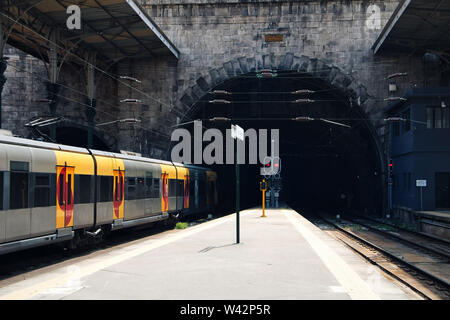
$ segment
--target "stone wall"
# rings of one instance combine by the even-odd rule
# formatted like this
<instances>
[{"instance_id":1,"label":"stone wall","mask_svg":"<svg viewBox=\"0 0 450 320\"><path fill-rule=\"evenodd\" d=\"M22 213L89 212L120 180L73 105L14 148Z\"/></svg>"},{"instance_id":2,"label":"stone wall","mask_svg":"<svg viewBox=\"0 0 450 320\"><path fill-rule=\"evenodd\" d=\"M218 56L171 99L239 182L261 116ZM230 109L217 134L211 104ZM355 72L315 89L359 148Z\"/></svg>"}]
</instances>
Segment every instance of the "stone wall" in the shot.
<instances>
[{"instance_id":1,"label":"stone wall","mask_svg":"<svg viewBox=\"0 0 450 320\"><path fill-rule=\"evenodd\" d=\"M234 1L188 0L180 1L172 0L141 0L141 4L169 38L181 52L180 59L176 65L167 65L167 73L174 74L173 82L164 87L164 91L150 90L153 98L160 99L174 108L167 110L168 114L164 115L164 107L161 116L170 123L175 123L177 117L183 117L196 100L209 89L226 80L243 73L269 67L280 69L287 56L291 56L295 59L317 60L326 68L337 68L341 74L349 78L347 85L351 88L362 87L368 98L362 106L370 119L380 119L386 103L379 101L388 96L388 83L384 80L387 75L399 72L408 72L408 77L397 80L399 90L397 94L402 95L405 90L413 85L421 85L423 81L420 57L408 57L393 55L374 56L371 47L398 4L399 0L375 1L265 1L241 2ZM164 70L164 64L135 61L135 68L142 74L146 68ZM265 42L265 36L270 34L282 34L283 42ZM148 105L151 111L159 107L149 99ZM372 18L378 13L379 20ZM201 83L207 84L203 89Z\"/></svg>"},{"instance_id":2,"label":"stone wall","mask_svg":"<svg viewBox=\"0 0 450 320\"><path fill-rule=\"evenodd\" d=\"M23 125L37 117L50 116L48 102L42 101L48 98L46 84L48 77L46 66L42 61L8 45L5 50L4 56L8 58L8 64L5 74L6 79L2 100L2 128L11 131L16 135L24 137L30 137L31 131ZM71 64L63 64L58 82L61 86L58 96L57 116L63 116L66 120L59 124L59 126L72 126L86 129L87 124L85 111L87 106L86 85L86 74L84 69ZM101 123L117 119L119 108L117 93L117 84L109 77L97 72L97 94L98 98L96 122ZM111 132L117 131L117 125L113 126L113 131L110 127L96 128L96 135L112 148L117 147L117 136Z\"/></svg>"},{"instance_id":3,"label":"stone wall","mask_svg":"<svg viewBox=\"0 0 450 320\"><path fill-rule=\"evenodd\" d=\"M286 1L184 0L140 0L141 5L180 51L180 59L176 61L167 57L119 63L111 73L130 76L140 79L142 83L113 80L103 75L99 77L97 122L128 118L140 118L142 122L138 125L122 124L113 125L98 131L117 140L117 149L133 150L148 156L163 157L167 149L172 125L184 118L193 103L212 87L239 74L267 67L280 68L284 64L291 70L302 67L294 61L308 61L307 71L319 72L321 68L334 71L332 81L340 81L347 92L353 95L376 127L387 104L381 100L388 96L388 82L384 79L387 75L399 72L408 72L408 76L397 80L399 90L396 95L401 96L405 90L414 85L422 86L424 81L421 57L394 54L374 56L371 47L398 4L399 0L374 0ZM4 127L24 134L23 123L30 118L48 112L48 105L33 103L35 97L45 97L43 80L46 76L44 65L36 59L15 51L8 52L8 56L19 56L19 67L38 74L41 78L31 78L29 74L14 71L9 67L6 75L8 79L4 93ZM85 123L83 71L67 67L61 72L61 79L67 87L62 95L75 101L67 101L58 110L78 121L81 125ZM265 42L265 36L272 34L282 35L282 42ZM120 104L121 99L136 98L144 102L137 104ZM379 135L384 136L383 127L378 127Z\"/></svg>"}]
</instances>

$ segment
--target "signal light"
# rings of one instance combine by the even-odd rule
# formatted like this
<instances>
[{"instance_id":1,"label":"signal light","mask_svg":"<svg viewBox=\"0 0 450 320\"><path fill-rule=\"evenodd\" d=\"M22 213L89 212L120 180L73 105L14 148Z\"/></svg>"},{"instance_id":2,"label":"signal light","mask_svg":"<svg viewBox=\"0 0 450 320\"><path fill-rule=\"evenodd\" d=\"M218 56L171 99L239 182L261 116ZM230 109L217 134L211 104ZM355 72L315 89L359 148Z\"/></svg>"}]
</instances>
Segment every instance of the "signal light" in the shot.
<instances>
[{"instance_id":1,"label":"signal light","mask_svg":"<svg viewBox=\"0 0 450 320\"><path fill-rule=\"evenodd\" d=\"M389 161L389 178L393 178L393 161L391 158Z\"/></svg>"}]
</instances>

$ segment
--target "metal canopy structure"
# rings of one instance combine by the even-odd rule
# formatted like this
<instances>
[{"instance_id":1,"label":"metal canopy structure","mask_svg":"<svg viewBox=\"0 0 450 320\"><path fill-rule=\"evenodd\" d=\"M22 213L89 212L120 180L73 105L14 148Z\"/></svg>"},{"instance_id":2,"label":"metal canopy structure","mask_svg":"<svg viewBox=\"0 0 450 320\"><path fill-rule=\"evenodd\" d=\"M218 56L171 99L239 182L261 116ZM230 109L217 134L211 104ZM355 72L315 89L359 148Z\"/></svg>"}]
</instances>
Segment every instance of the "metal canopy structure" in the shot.
<instances>
[{"instance_id":1,"label":"metal canopy structure","mask_svg":"<svg viewBox=\"0 0 450 320\"><path fill-rule=\"evenodd\" d=\"M402 0L386 25L372 47L375 54L387 50L411 54L416 53L423 53L427 51L435 51L442 54L450 54L450 35L449 31L450 21L450 1L446 0Z\"/></svg>"},{"instance_id":2,"label":"metal canopy structure","mask_svg":"<svg viewBox=\"0 0 450 320\"><path fill-rule=\"evenodd\" d=\"M136 0L86 0L82 1L62 0L32 0L8 1L2 0L2 8L3 32L10 31L8 43L38 58L46 60L46 54L42 52L50 49L49 38L52 33L58 34L52 41L58 45L58 49L63 48L82 56L87 52L95 52L102 61L116 62L120 60L129 58L133 59L167 55L178 58L179 52L162 31L136 2ZM70 5L76 5L80 8L81 30L67 28L67 20L72 14L66 10Z\"/></svg>"}]
</instances>

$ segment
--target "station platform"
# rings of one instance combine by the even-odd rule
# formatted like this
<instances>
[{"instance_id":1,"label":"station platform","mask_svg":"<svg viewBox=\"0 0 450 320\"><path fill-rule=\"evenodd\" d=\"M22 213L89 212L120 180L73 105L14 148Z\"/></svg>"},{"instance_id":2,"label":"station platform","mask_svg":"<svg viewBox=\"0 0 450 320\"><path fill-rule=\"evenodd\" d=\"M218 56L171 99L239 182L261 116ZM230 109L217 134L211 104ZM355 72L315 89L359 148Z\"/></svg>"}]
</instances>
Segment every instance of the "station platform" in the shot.
<instances>
[{"instance_id":1,"label":"station platform","mask_svg":"<svg viewBox=\"0 0 450 320\"><path fill-rule=\"evenodd\" d=\"M315 226L292 209L274 209L266 211L267 218L261 218L261 208L241 211L240 220L241 231L240 235L241 243L236 244L236 215L232 214L180 230L173 229L111 248L96 251L52 267L45 271L22 276L15 281L0 285L0 300L13 299L122 300L132 299L159 300L337 300L359 299L363 300L420 299L414 292L389 278L346 246Z\"/></svg>"},{"instance_id":2,"label":"station platform","mask_svg":"<svg viewBox=\"0 0 450 320\"><path fill-rule=\"evenodd\" d=\"M450 211L440 210L442 211L415 211L415 218L417 222L418 227L418 231L422 232L440 239L446 240L450 243Z\"/></svg>"}]
</instances>

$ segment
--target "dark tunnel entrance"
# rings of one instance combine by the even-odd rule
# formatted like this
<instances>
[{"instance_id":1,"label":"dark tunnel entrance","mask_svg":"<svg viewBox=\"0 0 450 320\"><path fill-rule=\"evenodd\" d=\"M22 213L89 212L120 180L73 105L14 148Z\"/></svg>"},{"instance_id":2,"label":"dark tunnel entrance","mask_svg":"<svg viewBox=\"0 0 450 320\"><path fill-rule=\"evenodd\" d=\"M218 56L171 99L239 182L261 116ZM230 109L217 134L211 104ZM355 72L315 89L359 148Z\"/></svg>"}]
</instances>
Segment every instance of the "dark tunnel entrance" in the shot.
<instances>
[{"instance_id":1,"label":"dark tunnel entrance","mask_svg":"<svg viewBox=\"0 0 450 320\"><path fill-rule=\"evenodd\" d=\"M218 86L213 90L224 90L231 94L215 94L209 93L196 102L189 116L190 120L201 119L204 131L209 128L221 129L225 137L225 130L230 128L231 124L237 124L246 130L252 128L256 130L263 129L279 129L280 141L281 174L283 187L280 196L280 201L299 209L307 209L311 212L319 210L331 212L339 212L350 210L363 214L380 215L384 204L382 167L378 148L368 124L359 106L352 106L345 94L318 77L292 72L281 72L274 78L259 78L253 73L231 79ZM261 194L259 187L261 163L256 165L241 165L241 208L261 205ZM211 165L219 174L220 203L223 210L234 210L235 198L235 165ZM351 126L350 128L324 121L293 121L297 117L321 118ZM206 121L215 117L222 117L234 120L230 122ZM215 99L222 99L232 102L214 104L210 102ZM310 90L314 93L302 94L292 94L298 90ZM193 123L187 123L182 127L193 132ZM309 99L315 102L292 103L298 99ZM203 142L204 149L210 142ZM270 134L268 147L270 151ZM224 143L224 154L227 152ZM248 145L246 151L248 161Z\"/></svg>"},{"instance_id":2,"label":"dark tunnel entrance","mask_svg":"<svg viewBox=\"0 0 450 320\"><path fill-rule=\"evenodd\" d=\"M87 129L69 126L56 126L56 139L57 143L76 147L87 148L88 133ZM110 147L100 138L95 134L93 136L93 145L92 149L97 150L108 151L112 151ZM50 135L49 128L47 127L41 131L47 135Z\"/></svg>"}]
</instances>

